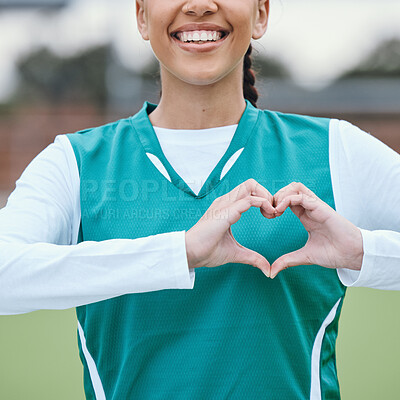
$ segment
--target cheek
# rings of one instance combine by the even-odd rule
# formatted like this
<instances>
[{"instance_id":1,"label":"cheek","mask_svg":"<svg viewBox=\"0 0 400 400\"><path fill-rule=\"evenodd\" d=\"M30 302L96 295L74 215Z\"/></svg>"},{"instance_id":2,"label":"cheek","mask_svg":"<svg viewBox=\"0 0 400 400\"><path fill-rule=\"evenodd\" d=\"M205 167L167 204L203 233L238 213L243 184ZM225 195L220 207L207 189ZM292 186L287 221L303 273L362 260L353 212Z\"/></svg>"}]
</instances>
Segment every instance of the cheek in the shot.
<instances>
[{"instance_id":1,"label":"cheek","mask_svg":"<svg viewBox=\"0 0 400 400\"><path fill-rule=\"evenodd\" d=\"M233 39L232 48L235 54L243 56L245 54L251 42L252 36L252 32L249 25L248 20L239 26L241 27L235 31L235 35Z\"/></svg>"},{"instance_id":2,"label":"cheek","mask_svg":"<svg viewBox=\"0 0 400 400\"><path fill-rule=\"evenodd\" d=\"M169 43L170 39L168 35L167 29L164 24L163 25L160 20L158 24L153 24L149 32L149 40L151 47L157 58L162 56L168 55L169 47Z\"/></svg>"},{"instance_id":3,"label":"cheek","mask_svg":"<svg viewBox=\"0 0 400 400\"><path fill-rule=\"evenodd\" d=\"M246 41L250 42L252 37L254 22L254 16L251 9L245 9L246 13L244 11L242 6L239 10L233 10L230 16L232 19L232 24L234 28L234 32L236 37L239 41Z\"/></svg>"},{"instance_id":4,"label":"cheek","mask_svg":"<svg viewBox=\"0 0 400 400\"><path fill-rule=\"evenodd\" d=\"M173 19L171 7L169 8L165 6L169 1L164 1L161 3L157 2L151 9L149 6L147 14L148 30L150 38L155 42L165 40L165 36L169 33L168 32L169 25Z\"/></svg>"}]
</instances>

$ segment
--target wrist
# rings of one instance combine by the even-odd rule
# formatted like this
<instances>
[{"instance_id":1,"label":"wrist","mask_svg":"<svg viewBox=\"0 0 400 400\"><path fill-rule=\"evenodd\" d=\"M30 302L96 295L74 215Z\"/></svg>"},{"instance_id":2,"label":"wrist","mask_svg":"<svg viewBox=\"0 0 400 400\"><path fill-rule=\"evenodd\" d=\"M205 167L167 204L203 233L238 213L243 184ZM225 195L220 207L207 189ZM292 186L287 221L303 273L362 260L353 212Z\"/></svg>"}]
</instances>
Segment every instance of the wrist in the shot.
<instances>
[{"instance_id":1,"label":"wrist","mask_svg":"<svg viewBox=\"0 0 400 400\"><path fill-rule=\"evenodd\" d=\"M347 268L355 270L360 271L362 266L364 254L363 247L363 241L362 234L359 228L355 227L355 238L353 248L354 248L353 259L352 265L348 267Z\"/></svg>"},{"instance_id":2,"label":"wrist","mask_svg":"<svg viewBox=\"0 0 400 400\"><path fill-rule=\"evenodd\" d=\"M188 231L186 232L185 233L185 244L187 259L189 269L196 268L199 266L196 266L196 258L193 252L193 246L191 238L191 235L189 231Z\"/></svg>"}]
</instances>

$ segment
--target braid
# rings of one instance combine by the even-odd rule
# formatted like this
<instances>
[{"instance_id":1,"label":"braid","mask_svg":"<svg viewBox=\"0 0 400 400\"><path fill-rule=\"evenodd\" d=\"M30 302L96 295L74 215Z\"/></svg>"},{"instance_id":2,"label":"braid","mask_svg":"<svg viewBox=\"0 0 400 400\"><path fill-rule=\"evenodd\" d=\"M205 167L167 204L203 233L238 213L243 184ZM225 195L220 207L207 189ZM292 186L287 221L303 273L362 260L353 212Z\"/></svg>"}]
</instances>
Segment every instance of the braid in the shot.
<instances>
[{"instance_id":1,"label":"braid","mask_svg":"<svg viewBox=\"0 0 400 400\"><path fill-rule=\"evenodd\" d=\"M244 98L251 102L253 106L257 107L256 104L259 96L257 91L254 85L255 83L255 72L251 69L252 63L251 57L252 49L252 45L250 44L244 58L243 69L243 90Z\"/></svg>"}]
</instances>

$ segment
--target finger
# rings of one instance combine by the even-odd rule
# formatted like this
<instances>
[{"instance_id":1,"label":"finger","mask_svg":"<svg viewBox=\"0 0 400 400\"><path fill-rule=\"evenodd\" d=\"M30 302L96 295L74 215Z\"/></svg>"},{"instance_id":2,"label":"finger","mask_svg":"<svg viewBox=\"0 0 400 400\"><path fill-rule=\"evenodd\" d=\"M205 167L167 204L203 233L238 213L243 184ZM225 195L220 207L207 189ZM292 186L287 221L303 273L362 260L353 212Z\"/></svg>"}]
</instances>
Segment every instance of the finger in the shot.
<instances>
[{"instance_id":1,"label":"finger","mask_svg":"<svg viewBox=\"0 0 400 400\"><path fill-rule=\"evenodd\" d=\"M272 204L273 200L273 195L264 187L255 180L251 178L245 181L239 185L231 191L220 197L224 201L231 203L244 198L250 195L261 197L268 199L271 206L270 208L266 202L264 209L268 214L273 208Z\"/></svg>"},{"instance_id":2,"label":"finger","mask_svg":"<svg viewBox=\"0 0 400 400\"><path fill-rule=\"evenodd\" d=\"M285 254L276 260L272 265L270 271L270 275L271 279L275 278L278 273L287 268L300 265L309 265L313 263L311 263L304 247L303 248L290 253Z\"/></svg>"},{"instance_id":3,"label":"finger","mask_svg":"<svg viewBox=\"0 0 400 400\"><path fill-rule=\"evenodd\" d=\"M307 195L312 198L317 197L312 191L303 184L299 182L292 182L292 183L281 189L273 196L273 204L275 207L280 204L283 200L285 198L292 195L296 194L300 194L302 193Z\"/></svg>"},{"instance_id":4,"label":"finger","mask_svg":"<svg viewBox=\"0 0 400 400\"><path fill-rule=\"evenodd\" d=\"M271 208L268 204L264 204L261 208L260 206L260 211L263 216L264 217L268 219L272 219L279 215L278 214L274 207L271 204Z\"/></svg>"},{"instance_id":5,"label":"finger","mask_svg":"<svg viewBox=\"0 0 400 400\"><path fill-rule=\"evenodd\" d=\"M263 204L260 209L263 216L267 218L271 218L275 217L275 210L273 206L273 197L271 193L263 186L254 179L250 179L246 181L245 180L244 185L248 193L253 196L263 197L269 200Z\"/></svg>"},{"instance_id":6,"label":"finger","mask_svg":"<svg viewBox=\"0 0 400 400\"><path fill-rule=\"evenodd\" d=\"M244 247L241 247L235 255L234 259L231 262L251 265L259 269L268 277L270 277L270 265L268 261L260 254L254 251Z\"/></svg>"},{"instance_id":7,"label":"finger","mask_svg":"<svg viewBox=\"0 0 400 400\"><path fill-rule=\"evenodd\" d=\"M284 198L275 208L278 216L284 213L284 212L288 207L301 206L305 209L311 211L315 210L318 205L317 198L313 198L303 193L298 194L290 195Z\"/></svg>"},{"instance_id":8,"label":"finger","mask_svg":"<svg viewBox=\"0 0 400 400\"><path fill-rule=\"evenodd\" d=\"M272 219L275 215L275 211L269 202L269 200L262 197L248 195L248 196L237 201L229 207L225 207L221 212L227 217L231 225L235 223L240 219L241 215L252 207L259 207L259 208L263 207L265 211L266 215L269 215ZM268 209L268 204L272 208Z\"/></svg>"}]
</instances>

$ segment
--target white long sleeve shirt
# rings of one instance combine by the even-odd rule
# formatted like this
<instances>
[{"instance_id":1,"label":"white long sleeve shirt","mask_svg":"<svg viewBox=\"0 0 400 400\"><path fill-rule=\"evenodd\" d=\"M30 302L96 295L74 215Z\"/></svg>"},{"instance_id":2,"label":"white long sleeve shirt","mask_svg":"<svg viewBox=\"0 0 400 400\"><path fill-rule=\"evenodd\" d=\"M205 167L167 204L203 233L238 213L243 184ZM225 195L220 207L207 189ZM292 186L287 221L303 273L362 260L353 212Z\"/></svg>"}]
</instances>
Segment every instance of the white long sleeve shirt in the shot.
<instances>
[{"instance_id":1,"label":"white long sleeve shirt","mask_svg":"<svg viewBox=\"0 0 400 400\"><path fill-rule=\"evenodd\" d=\"M0 315L24 313L40 309L64 309L95 302L125 294L173 288L190 289L194 287L195 271L188 268L185 244L185 231L165 233L137 239L115 239L98 242L87 241L77 244L81 216L79 171L72 147L66 135L59 136L30 163L16 183L16 188L9 197L6 206L0 210ZM364 257L361 271L338 269L339 278L347 286L361 286L400 291L400 155L375 138L346 121L332 119L330 124L329 149L330 165L336 211L360 228L363 238ZM155 128L163 152L176 171L196 194L228 147L237 125L201 130L174 130Z\"/></svg>"}]
</instances>

